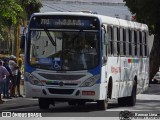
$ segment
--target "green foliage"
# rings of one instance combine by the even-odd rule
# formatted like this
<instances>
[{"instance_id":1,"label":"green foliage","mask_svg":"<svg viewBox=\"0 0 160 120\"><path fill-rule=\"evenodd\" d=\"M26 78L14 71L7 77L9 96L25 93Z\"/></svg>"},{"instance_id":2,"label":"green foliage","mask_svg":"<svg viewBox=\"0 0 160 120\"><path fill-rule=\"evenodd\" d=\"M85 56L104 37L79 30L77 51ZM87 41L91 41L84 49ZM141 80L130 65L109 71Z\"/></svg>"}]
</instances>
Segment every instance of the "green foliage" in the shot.
<instances>
[{"instance_id":1,"label":"green foliage","mask_svg":"<svg viewBox=\"0 0 160 120\"><path fill-rule=\"evenodd\" d=\"M40 12L40 8L42 7L42 2L41 4L40 0L22 0L22 5L24 9L27 14L28 20L32 14L32 13L36 12Z\"/></svg>"},{"instance_id":2,"label":"green foliage","mask_svg":"<svg viewBox=\"0 0 160 120\"><path fill-rule=\"evenodd\" d=\"M125 3L126 1L126 7L127 5L129 9L133 14L136 13L136 19L139 23L140 22L147 24L149 27L149 29L151 34L160 34L160 29L159 31L160 27L160 0L124 0Z\"/></svg>"},{"instance_id":3,"label":"green foliage","mask_svg":"<svg viewBox=\"0 0 160 120\"><path fill-rule=\"evenodd\" d=\"M21 24L23 20L25 20L29 19L30 15L35 12L39 12L39 11L42 6L41 2L38 0L0 0L0 40L4 40L4 36L3 38L6 29L5 28L11 29L11 25L12 26L14 25L15 27L20 24Z\"/></svg>"},{"instance_id":4,"label":"green foliage","mask_svg":"<svg viewBox=\"0 0 160 120\"><path fill-rule=\"evenodd\" d=\"M8 20L12 22L14 24L16 24L17 20L17 17L18 15L22 10L21 6L18 4L17 4L15 0L0 0L0 22L4 24L6 23L6 20Z\"/></svg>"},{"instance_id":5,"label":"green foliage","mask_svg":"<svg viewBox=\"0 0 160 120\"><path fill-rule=\"evenodd\" d=\"M7 27L11 27L12 24L16 24L17 22L17 18L19 14L22 10L21 6L14 0L0 0L0 27L1 25L0 30L0 40L4 40L5 33L6 33L5 29L6 25Z\"/></svg>"}]
</instances>

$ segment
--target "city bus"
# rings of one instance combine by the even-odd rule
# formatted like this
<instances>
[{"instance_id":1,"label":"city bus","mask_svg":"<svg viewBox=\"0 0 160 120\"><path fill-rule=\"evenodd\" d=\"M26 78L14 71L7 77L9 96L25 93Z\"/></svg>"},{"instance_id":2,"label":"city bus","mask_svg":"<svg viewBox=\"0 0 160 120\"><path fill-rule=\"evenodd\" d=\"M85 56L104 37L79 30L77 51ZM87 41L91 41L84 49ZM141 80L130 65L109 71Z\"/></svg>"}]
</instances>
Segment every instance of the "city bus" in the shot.
<instances>
[{"instance_id":1,"label":"city bus","mask_svg":"<svg viewBox=\"0 0 160 120\"><path fill-rule=\"evenodd\" d=\"M148 27L144 24L112 17L101 15L91 12L82 11L78 12L57 12L33 13L30 19L25 37L23 36L21 49L25 48L25 63L24 80L26 96L38 99L40 109L49 109L50 105L55 105L56 102L68 102L68 105L84 105L88 102L95 102L98 109L106 110L110 99L116 99L119 105L128 106L134 106L136 103L136 95L146 90L149 84L149 64L148 39Z\"/></svg>"}]
</instances>

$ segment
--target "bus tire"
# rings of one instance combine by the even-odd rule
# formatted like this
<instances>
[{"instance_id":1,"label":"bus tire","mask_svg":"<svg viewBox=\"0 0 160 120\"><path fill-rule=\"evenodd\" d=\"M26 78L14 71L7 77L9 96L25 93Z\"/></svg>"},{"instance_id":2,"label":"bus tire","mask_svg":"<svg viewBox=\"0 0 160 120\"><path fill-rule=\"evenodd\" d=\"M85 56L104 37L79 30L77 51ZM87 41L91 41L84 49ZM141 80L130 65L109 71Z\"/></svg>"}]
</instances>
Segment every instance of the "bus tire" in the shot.
<instances>
[{"instance_id":1,"label":"bus tire","mask_svg":"<svg viewBox=\"0 0 160 120\"><path fill-rule=\"evenodd\" d=\"M135 106L136 102L136 95L137 89L137 85L136 81L134 81L133 86L132 92L131 96L127 97L127 105L130 106Z\"/></svg>"},{"instance_id":2,"label":"bus tire","mask_svg":"<svg viewBox=\"0 0 160 120\"><path fill-rule=\"evenodd\" d=\"M105 100L98 100L97 102L97 106L99 110L106 110L108 106L108 100L107 99Z\"/></svg>"},{"instance_id":3,"label":"bus tire","mask_svg":"<svg viewBox=\"0 0 160 120\"><path fill-rule=\"evenodd\" d=\"M104 100L97 100L97 106L99 110L106 110L108 107L108 101L110 97L111 99L112 89L112 84L110 83L112 83L110 79L108 86L108 89L106 99Z\"/></svg>"},{"instance_id":4,"label":"bus tire","mask_svg":"<svg viewBox=\"0 0 160 120\"><path fill-rule=\"evenodd\" d=\"M50 102L49 104L48 99L44 98L40 98L38 99L39 103L39 108L42 109L49 109Z\"/></svg>"},{"instance_id":5,"label":"bus tire","mask_svg":"<svg viewBox=\"0 0 160 120\"><path fill-rule=\"evenodd\" d=\"M118 98L118 105L121 106L127 106L127 97L122 97L124 98Z\"/></svg>"},{"instance_id":6,"label":"bus tire","mask_svg":"<svg viewBox=\"0 0 160 120\"><path fill-rule=\"evenodd\" d=\"M121 106L134 106L136 103L136 94L137 88L136 81L134 81L133 86L132 92L131 96L120 98L118 98L118 105Z\"/></svg>"}]
</instances>

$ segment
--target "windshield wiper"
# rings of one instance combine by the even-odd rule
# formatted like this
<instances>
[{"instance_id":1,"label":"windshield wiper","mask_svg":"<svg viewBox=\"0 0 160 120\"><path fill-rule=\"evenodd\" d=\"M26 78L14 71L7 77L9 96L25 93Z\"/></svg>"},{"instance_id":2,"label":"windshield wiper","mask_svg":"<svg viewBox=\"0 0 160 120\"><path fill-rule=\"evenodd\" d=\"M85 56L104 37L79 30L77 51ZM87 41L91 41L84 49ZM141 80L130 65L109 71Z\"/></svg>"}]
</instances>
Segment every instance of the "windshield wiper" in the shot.
<instances>
[{"instance_id":1,"label":"windshield wiper","mask_svg":"<svg viewBox=\"0 0 160 120\"><path fill-rule=\"evenodd\" d=\"M52 37L48 30L45 30L46 33L48 37L53 45L54 46L56 46L56 43Z\"/></svg>"}]
</instances>

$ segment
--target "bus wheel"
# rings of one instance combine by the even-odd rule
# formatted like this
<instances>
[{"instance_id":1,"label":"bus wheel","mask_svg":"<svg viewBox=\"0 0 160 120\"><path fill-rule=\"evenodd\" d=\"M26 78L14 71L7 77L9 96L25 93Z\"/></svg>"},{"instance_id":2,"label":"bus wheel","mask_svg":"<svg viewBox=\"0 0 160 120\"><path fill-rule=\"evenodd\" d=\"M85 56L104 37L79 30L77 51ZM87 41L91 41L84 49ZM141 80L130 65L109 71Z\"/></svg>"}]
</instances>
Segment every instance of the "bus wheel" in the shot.
<instances>
[{"instance_id":1,"label":"bus wheel","mask_svg":"<svg viewBox=\"0 0 160 120\"><path fill-rule=\"evenodd\" d=\"M137 88L137 84L135 80L134 83L131 96L127 97L127 105L130 106L134 106L136 103L136 96Z\"/></svg>"},{"instance_id":2,"label":"bus wheel","mask_svg":"<svg viewBox=\"0 0 160 120\"><path fill-rule=\"evenodd\" d=\"M49 109L50 102L49 104L48 99L44 98L40 98L38 99L39 101L39 105L40 109Z\"/></svg>"},{"instance_id":3,"label":"bus wheel","mask_svg":"<svg viewBox=\"0 0 160 120\"><path fill-rule=\"evenodd\" d=\"M97 106L99 110L106 110L108 106L108 100L107 99L105 100L98 100L97 102Z\"/></svg>"},{"instance_id":4,"label":"bus wheel","mask_svg":"<svg viewBox=\"0 0 160 120\"><path fill-rule=\"evenodd\" d=\"M118 98L118 105L121 106L127 106L127 97L122 97L124 98Z\"/></svg>"},{"instance_id":5,"label":"bus wheel","mask_svg":"<svg viewBox=\"0 0 160 120\"><path fill-rule=\"evenodd\" d=\"M118 104L121 106L134 106L136 103L136 94L137 88L136 81L134 81L134 83L131 96L120 98L118 98Z\"/></svg>"}]
</instances>

